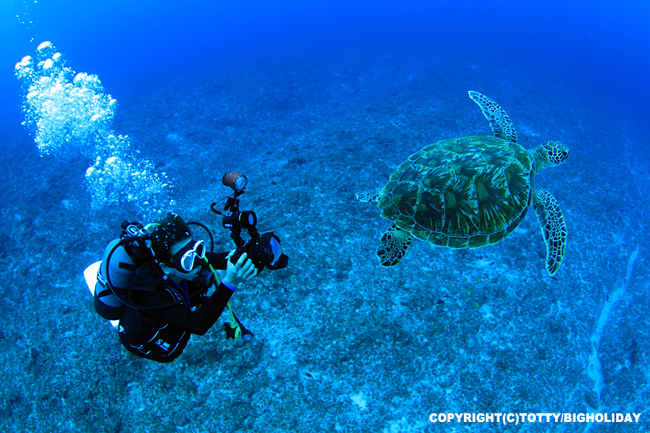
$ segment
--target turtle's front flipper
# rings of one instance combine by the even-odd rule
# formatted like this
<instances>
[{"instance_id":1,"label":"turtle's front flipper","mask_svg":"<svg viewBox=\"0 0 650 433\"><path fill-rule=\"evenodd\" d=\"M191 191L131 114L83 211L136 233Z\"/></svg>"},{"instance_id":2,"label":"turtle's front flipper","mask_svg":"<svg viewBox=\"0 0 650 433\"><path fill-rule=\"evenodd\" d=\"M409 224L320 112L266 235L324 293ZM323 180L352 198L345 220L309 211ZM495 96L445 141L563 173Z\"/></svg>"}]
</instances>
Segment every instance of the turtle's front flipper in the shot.
<instances>
[{"instance_id":1,"label":"turtle's front flipper","mask_svg":"<svg viewBox=\"0 0 650 433\"><path fill-rule=\"evenodd\" d=\"M567 237L567 228L561 210L557 201L550 192L540 188L533 188L532 195L532 203L537 215L538 220L546 243L547 251L546 267L550 275L554 275L559 269L565 253Z\"/></svg>"},{"instance_id":2,"label":"turtle's front flipper","mask_svg":"<svg viewBox=\"0 0 650 433\"><path fill-rule=\"evenodd\" d=\"M356 195L357 200L364 202L377 202L383 190L383 186L379 187L372 188L362 191L357 192Z\"/></svg>"},{"instance_id":3,"label":"turtle's front flipper","mask_svg":"<svg viewBox=\"0 0 650 433\"><path fill-rule=\"evenodd\" d=\"M396 265L404 256L408 248L412 244L412 239L410 233L400 229L394 225L384 233L381 239L381 244L377 250L377 255L380 260L382 266L387 267Z\"/></svg>"},{"instance_id":4,"label":"turtle's front flipper","mask_svg":"<svg viewBox=\"0 0 650 433\"><path fill-rule=\"evenodd\" d=\"M470 98L479 105L484 115L489 121L493 132L496 137L504 139L513 143L517 143L517 133L511 120L503 108L490 98L478 92L472 91L468 91Z\"/></svg>"}]
</instances>

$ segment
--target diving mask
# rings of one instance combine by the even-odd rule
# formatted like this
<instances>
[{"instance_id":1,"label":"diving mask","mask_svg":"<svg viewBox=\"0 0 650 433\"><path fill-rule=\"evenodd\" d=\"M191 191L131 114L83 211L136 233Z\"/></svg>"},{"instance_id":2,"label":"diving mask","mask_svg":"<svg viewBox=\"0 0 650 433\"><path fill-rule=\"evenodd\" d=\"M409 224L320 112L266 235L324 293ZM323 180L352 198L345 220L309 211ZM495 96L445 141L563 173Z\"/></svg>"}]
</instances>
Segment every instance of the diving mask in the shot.
<instances>
[{"instance_id":1,"label":"diving mask","mask_svg":"<svg viewBox=\"0 0 650 433\"><path fill-rule=\"evenodd\" d=\"M172 266L180 271L189 272L193 270L195 266L195 258L204 259L206 250L205 243L202 239L193 244L190 242L183 248L176 253L172 258L171 263Z\"/></svg>"}]
</instances>

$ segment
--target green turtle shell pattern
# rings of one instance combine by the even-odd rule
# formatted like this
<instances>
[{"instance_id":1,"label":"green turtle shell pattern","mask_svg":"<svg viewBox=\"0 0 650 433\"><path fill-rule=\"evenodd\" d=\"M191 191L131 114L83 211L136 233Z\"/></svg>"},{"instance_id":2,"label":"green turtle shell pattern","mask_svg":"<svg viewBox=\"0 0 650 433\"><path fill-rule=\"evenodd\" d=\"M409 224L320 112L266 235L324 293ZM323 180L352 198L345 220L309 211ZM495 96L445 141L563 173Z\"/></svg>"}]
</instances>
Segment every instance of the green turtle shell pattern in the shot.
<instances>
[{"instance_id":1,"label":"green turtle shell pattern","mask_svg":"<svg viewBox=\"0 0 650 433\"><path fill-rule=\"evenodd\" d=\"M500 138L491 136L474 136L442 140L426 147L411 156L392 174L379 199L378 206L383 209L382 216L394 221L397 227L410 233L415 237L439 246L454 248L475 248L496 243L513 231L524 218L530 202L533 164L529 154L522 146Z\"/></svg>"}]
</instances>

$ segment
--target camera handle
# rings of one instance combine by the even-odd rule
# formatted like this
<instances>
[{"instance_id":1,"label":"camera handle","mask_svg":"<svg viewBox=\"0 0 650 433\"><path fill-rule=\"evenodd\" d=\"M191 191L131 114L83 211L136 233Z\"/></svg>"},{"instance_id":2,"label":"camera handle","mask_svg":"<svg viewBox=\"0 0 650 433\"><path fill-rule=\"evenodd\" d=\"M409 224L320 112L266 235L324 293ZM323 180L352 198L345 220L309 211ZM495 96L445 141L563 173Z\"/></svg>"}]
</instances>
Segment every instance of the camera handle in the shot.
<instances>
[{"instance_id":1,"label":"camera handle","mask_svg":"<svg viewBox=\"0 0 650 433\"><path fill-rule=\"evenodd\" d=\"M228 196L223 210L229 212L234 213L239 211L239 196L245 192L239 192L235 191L232 197ZM210 210L216 214L223 215L223 212L217 209L217 203L213 202L210 206Z\"/></svg>"},{"instance_id":2,"label":"camera handle","mask_svg":"<svg viewBox=\"0 0 650 433\"><path fill-rule=\"evenodd\" d=\"M241 229L233 229L235 228L229 230L231 231L230 236L233 240L236 246L239 248L245 245L246 242L245 242L241 236Z\"/></svg>"}]
</instances>

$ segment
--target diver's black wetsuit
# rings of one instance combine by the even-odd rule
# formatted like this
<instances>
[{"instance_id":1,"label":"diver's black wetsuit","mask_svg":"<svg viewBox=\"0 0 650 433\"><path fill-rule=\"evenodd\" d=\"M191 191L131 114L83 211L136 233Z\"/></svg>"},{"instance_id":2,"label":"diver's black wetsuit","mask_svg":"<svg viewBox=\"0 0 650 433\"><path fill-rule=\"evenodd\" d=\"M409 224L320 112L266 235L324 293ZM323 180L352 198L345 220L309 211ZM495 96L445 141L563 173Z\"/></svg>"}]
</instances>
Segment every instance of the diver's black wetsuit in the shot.
<instances>
[{"instance_id":1,"label":"diver's black wetsuit","mask_svg":"<svg viewBox=\"0 0 650 433\"><path fill-rule=\"evenodd\" d=\"M131 290L133 304L146 307L168 304L192 295L198 291L199 293L188 301L160 309L140 310L126 308L120 321L120 339L125 348L138 356L161 362L170 362L180 355L192 333L203 335L213 326L222 313L233 293L232 289L221 283L210 297L206 297L207 288L204 283L193 281L184 281L179 284L168 278L163 278L164 274L157 265L147 262L136 270ZM211 266L216 269L226 269L227 264L226 260L227 252L208 255Z\"/></svg>"}]
</instances>

